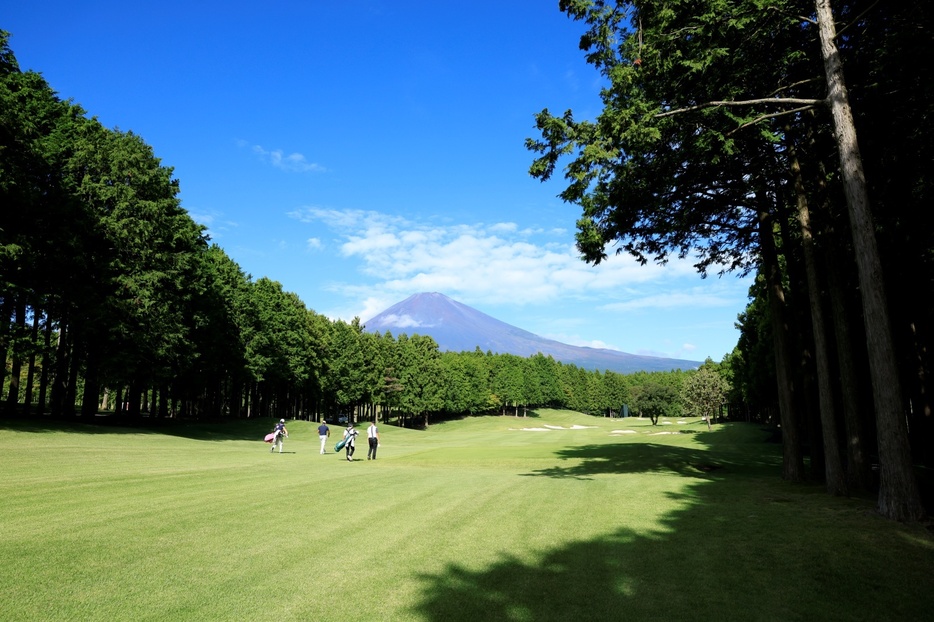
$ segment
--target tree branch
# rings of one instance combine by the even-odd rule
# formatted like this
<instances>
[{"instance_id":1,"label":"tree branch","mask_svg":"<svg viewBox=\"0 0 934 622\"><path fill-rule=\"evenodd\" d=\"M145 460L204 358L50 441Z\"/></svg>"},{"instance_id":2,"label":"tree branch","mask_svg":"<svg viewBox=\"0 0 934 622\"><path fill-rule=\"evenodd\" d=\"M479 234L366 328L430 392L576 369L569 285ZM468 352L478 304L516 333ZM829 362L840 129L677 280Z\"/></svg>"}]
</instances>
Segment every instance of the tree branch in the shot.
<instances>
[{"instance_id":1,"label":"tree branch","mask_svg":"<svg viewBox=\"0 0 934 622\"><path fill-rule=\"evenodd\" d=\"M654 115L655 118L661 118L712 107L731 106L743 106L761 104L775 104L779 105L794 104L812 107L827 104L825 99L774 98L763 98L759 99L736 101L713 101L684 108L668 111Z\"/></svg>"},{"instance_id":2,"label":"tree branch","mask_svg":"<svg viewBox=\"0 0 934 622\"><path fill-rule=\"evenodd\" d=\"M725 135L730 136L736 132L759 122L763 120L796 113L814 108L814 105L808 105L797 108L776 113L762 115L752 120L747 122L729 132Z\"/></svg>"},{"instance_id":3,"label":"tree branch","mask_svg":"<svg viewBox=\"0 0 934 622\"><path fill-rule=\"evenodd\" d=\"M770 96L775 97L777 93L779 93L800 86L804 84L813 83L819 83L823 81L819 76L814 78L805 79L779 88L774 91Z\"/></svg>"}]
</instances>

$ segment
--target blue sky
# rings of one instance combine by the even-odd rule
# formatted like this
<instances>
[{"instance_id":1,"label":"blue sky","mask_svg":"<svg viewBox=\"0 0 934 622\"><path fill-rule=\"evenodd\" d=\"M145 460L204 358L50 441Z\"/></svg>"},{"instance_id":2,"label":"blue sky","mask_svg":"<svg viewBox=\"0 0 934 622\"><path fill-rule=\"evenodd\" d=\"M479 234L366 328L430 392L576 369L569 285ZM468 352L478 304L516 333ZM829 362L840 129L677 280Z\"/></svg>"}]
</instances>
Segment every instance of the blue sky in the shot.
<instances>
[{"instance_id":1,"label":"blue sky","mask_svg":"<svg viewBox=\"0 0 934 622\"><path fill-rule=\"evenodd\" d=\"M335 319L369 318L416 292L440 292L517 327L563 342L675 358L719 360L737 344L736 315L745 309L750 280L730 275L700 279L689 262L642 266L622 255L595 267L581 261L573 243L578 208L558 200L562 179L543 184L527 175L532 158L523 141L536 136L533 115L546 107L556 114L572 108L577 118L591 118L600 112L600 79L577 48L582 28L558 10L556 1L408 2L404 0L223 2L11 2L0 14L0 28L11 33L10 44L23 69L40 71L62 98L74 100L108 127L139 133L180 181L182 204L247 274L277 280L314 310Z\"/></svg>"}]
</instances>

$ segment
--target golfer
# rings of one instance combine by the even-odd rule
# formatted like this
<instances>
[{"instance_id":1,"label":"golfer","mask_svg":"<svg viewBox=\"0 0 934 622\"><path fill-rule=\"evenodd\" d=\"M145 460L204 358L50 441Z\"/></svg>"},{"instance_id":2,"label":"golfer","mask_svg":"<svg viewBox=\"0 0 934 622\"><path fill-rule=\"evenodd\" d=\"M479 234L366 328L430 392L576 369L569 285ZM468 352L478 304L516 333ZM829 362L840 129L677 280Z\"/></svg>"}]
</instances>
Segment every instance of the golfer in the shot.
<instances>
[{"instance_id":1,"label":"golfer","mask_svg":"<svg viewBox=\"0 0 934 622\"><path fill-rule=\"evenodd\" d=\"M377 426L375 421L370 423L367 429L368 450L367 457L368 460L375 460L376 458L377 449L379 446L379 435Z\"/></svg>"},{"instance_id":2,"label":"golfer","mask_svg":"<svg viewBox=\"0 0 934 622\"><path fill-rule=\"evenodd\" d=\"M359 432L354 427L352 420L342 434L345 441L346 461L353 461L353 455L355 451L355 439Z\"/></svg>"},{"instance_id":3,"label":"golfer","mask_svg":"<svg viewBox=\"0 0 934 622\"><path fill-rule=\"evenodd\" d=\"M318 430L320 442L320 454L325 454L326 452L325 448L327 440L330 434L329 428L323 419L321 425L319 425Z\"/></svg>"},{"instance_id":4,"label":"golfer","mask_svg":"<svg viewBox=\"0 0 934 622\"><path fill-rule=\"evenodd\" d=\"M283 443L283 439L288 437L288 432L285 426L285 419L280 419L279 423L277 423L273 432L275 434L270 451L272 454L278 444L279 453L282 454Z\"/></svg>"}]
</instances>

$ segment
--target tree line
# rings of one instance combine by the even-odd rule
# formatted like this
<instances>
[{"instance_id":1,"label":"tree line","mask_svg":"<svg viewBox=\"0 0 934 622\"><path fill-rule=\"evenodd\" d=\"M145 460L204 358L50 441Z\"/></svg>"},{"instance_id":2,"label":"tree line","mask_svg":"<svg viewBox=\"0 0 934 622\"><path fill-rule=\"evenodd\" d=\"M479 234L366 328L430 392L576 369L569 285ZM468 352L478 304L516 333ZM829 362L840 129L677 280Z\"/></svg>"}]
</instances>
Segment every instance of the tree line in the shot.
<instances>
[{"instance_id":1,"label":"tree line","mask_svg":"<svg viewBox=\"0 0 934 622\"><path fill-rule=\"evenodd\" d=\"M567 186L560 197L581 207L576 242L587 261L599 264L613 247L644 262L693 257L700 274L755 273L750 305L738 321L742 331L734 367L736 380L752 403L773 405L784 443L783 476L791 481L822 480L831 494L840 495L874 489L878 480L880 512L895 519L919 519L924 513L917 482L918 466L934 463L931 358L934 323L931 199L932 61L928 52L934 40L931 7L859 0L821 0L655 1L561 0L560 9L585 25L580 48L604 79L603 111L590 121L543 111L536 116L540 136L526 142L535 155L531 175L548 180L563 161Z\"/></svg>"},{"instance_id":2,"label":"tree line","mask_svg":"<svg viewBox=\"0 0 934 622\"><path fill-rule=\"evenodd\" d=\"M92 417L102 411L125 417L271 417L319 419L341 415L357 418L391 417L403 425L426 426L431 418L477 413L524 414L529 407L552 406L605 415L619 414L625 405L656 418L659 386L679 404L692 409L691 392L680 393L687 372L626 376L568 366L540 354L528 358L488 352L442 352L431 337L368 333L358 319L334 322L308 308L300 298L269 278L253 279L204 234L179 203L178 182L139 135L106 128L74 102L61 100L38 73L20 71L6 33L0 33L0 191L5 207L0 216L0 347L5 364L0 370L0 409L9 414Z\"/></svg>"}]
</instances>

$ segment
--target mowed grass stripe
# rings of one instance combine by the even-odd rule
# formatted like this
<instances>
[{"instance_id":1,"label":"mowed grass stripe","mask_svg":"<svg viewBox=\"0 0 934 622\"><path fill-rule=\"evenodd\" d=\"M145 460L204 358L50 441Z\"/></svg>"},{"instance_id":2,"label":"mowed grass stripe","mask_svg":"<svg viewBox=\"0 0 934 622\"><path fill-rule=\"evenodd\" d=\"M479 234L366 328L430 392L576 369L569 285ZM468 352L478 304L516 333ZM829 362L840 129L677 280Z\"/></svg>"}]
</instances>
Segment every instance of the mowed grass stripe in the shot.
<instances>
[{"instance_id":1,"label":"mowed grass stripe","mask_svg":"<svg viewBox=\"0 0 934 622\"><path fill-rule=\"evenodd\" d=\"M314 424L292 421L284 455L272 455L260 440L272 422L252 421L213 426L187 425L143 432L98 427L3 424L0 433L0 620L511 620L628 619L909 619L930 609L934 596L911 591L924 581L934 557L931 535L922 528L888 523L873 515L870 500L829 498L817 486L790 486L780 481L780 448L755 426L725 425L708 434L697 420L654 427L641 420L605 420L562 411L540 411L536 417L484 417L434 425L425 432L383 426L379 461L366 462L366 440L361 438L353 464L334 454L320 455ZM546 425L566 428L535 432L522 430ZM333 426L329 453L341 432Z\"/></svg>"}]
</instances>

